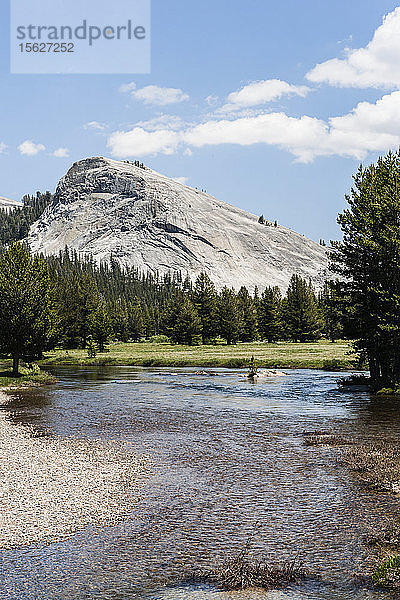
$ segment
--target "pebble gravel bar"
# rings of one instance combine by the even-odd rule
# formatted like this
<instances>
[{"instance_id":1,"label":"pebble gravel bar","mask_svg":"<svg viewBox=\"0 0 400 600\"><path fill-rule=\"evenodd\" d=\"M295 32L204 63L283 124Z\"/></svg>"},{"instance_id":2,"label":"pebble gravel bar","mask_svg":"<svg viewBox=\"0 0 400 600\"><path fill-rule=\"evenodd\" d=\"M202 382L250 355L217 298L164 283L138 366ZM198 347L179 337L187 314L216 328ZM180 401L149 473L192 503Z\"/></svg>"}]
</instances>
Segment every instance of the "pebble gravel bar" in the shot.
<instances>
[{"instance_id":1,"label":"pebble gravel bar","mask_svg":"<svg viewBox=\"0 0 400 600\"><path fill-rule=\"evenodd\" d=\"M99 527L114 523L122 518L139 498L139 490L149 463L145 457L137 457L130 450L129 446L114 441L83 440L71 438L34 437L30 428L8 422L4 411L0 413L0 548L6 548L59 540L88 525ZM0 391L0 406L7 403L8 397Z\"/></svg>"}]
</instances>

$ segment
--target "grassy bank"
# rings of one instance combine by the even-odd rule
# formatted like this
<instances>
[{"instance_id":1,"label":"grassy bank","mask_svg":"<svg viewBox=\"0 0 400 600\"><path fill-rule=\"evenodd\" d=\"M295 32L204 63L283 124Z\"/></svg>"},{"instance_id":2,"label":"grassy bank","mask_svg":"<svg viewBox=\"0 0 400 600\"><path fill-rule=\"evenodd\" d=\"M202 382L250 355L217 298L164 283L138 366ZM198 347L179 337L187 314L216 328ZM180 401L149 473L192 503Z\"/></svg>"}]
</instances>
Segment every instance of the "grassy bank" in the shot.
<instances>
[{"instance_id":1,"label":"grassy bank","mask_svg":"<svg viewBox=\"0 0 400 600\"><path fill-rule=\"evenodd\" d=\"M47 352L39 365L110 365L167 366L222 367L240 368L248 366L250 358L253 354L260 367L277 368L309 368L333 370L346 370L352 368L352 357L349 353L351 345L347 342L341 342L331 343L325 340L313 343L296 343L282 342L274 344L262 343L242 343L232 346L223 345L209 346L189 346L153 343L111 343L108 352L99 354L94 358L88 358L87 352L83 350L64 350L58 349L52 352Z\"/></svg>"},{"instance_id":2,"label":"grassy bank","mask_svg":"<svg viewBox=\"0 0 400 600\"><path fill-rule=\"evenodd\" d=\"M3 365L0 371L0 389L14 388L22 387L20 388L33 387L55 383L57 380L51 375L43 370L26 368L24 367L20 368L20 377L14 377L11 371L7 369L7 365Z\"/></svg>"}]
</instances>

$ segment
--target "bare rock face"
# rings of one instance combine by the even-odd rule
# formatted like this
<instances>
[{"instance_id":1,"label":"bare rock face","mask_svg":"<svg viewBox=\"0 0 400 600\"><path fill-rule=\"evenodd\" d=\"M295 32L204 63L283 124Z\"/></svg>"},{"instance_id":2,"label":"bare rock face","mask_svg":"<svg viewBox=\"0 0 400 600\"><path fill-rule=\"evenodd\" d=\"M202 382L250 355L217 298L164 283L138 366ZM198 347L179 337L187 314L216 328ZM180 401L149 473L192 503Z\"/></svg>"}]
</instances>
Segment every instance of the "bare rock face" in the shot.
<instances>
[{"instance_id":1,"label":"bare rock face","mask_svg":"<svg viewBox=\"0 0 400 600\"><path fill-rule=\"evenodd\" d=\"M99 157L86 159L75 163L59 183L53 202L31 228L28 240L32 251L55 255L66 246L83 254L91 254L97 262L108 261L112 257L125 266L134 266L145 272L160 273L179 271L193 279L202 271L206 271L219 289L225 285L236 289L245 284L250 290L256 286L276 285L286 290L291 275L295 273L312 280L317 288L321 287L327 267L326 250L316 243L282 226L260 224L255 216L149 169L140 167L128 161L116 161Z\"/></svg>"},{"instance_id":2,"label":"bare rock face","mask_svg":"<svg viewBox=\"0 0 400 600\"><path fill-rule=\"evenodd\" d=\"M7 212L9 212L16 209L17 208L22 208L23 204L20 202L3 197L0 197L0 210L4 210Z\"/></svg>"}]
</instances>

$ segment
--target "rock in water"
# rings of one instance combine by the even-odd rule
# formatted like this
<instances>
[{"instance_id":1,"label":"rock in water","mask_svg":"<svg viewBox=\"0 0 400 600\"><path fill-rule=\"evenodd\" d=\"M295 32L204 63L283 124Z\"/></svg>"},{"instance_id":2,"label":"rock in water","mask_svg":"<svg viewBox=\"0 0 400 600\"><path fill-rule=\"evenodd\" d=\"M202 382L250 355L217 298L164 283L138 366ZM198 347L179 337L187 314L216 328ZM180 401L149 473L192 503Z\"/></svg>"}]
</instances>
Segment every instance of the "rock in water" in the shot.
<instances>
[{"instance_id":1,"label":"rock in water","mask_svg":"<svg viewBox=\"0 0 400 600\"><path fill-rule=\"evenodd\" d=\"M35 224L31 227L28 240L32 251L55 255L66 246L82 254L92 255L96 261L108 261L112 257L124 266L133 266L144 272L163 273L177 271L194 279L201 271L205 271L219 288L225 285L236 288L245 285L252 290L256 286L276 285L285 291L292 273L311 279L318 289L322 284L327 266L326 252L323 247L301 235L282 226L260 224L255 216L149 169L127 161L117 161L99 157L82 160L74 164L59 182L53 202Z\"/></svg>"}]
</instances>

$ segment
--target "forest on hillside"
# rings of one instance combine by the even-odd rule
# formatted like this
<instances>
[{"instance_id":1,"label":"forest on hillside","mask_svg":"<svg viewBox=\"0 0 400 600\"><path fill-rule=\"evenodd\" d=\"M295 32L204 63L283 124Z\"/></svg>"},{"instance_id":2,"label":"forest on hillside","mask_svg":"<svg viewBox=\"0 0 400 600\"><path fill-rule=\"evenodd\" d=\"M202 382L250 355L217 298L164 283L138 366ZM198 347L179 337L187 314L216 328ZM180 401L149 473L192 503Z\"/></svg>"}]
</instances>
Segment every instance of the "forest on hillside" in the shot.
<instances>
[{"instance_id":1,"label":"forest on hillside","mask_svg":"<svg viewBox=\"0 0 400 600\"><path fill-rule=\"evenodd\" d=\"M42 257L51 282L56 325L49 342L66 348L85 347L91 339L102 352L109 340L136 341L160 336L180 344L211 344L223 340L228 344L261 340L272 342L279 340L314 341L324 336L332 340L351 334L333 284L328 282L318 294L309 282L294 274L284 297L278 287L257 288L251 293L244 287L237 291L226 288L218 291L206 273L201 273L194 283L180 271L162 276L157 273L142 273L134 268L122 268L116 260L98 265L89 257L82 258L66 247L58 256ZM0 238L3 248L26 237L29 227L43 212L52 200L51 193L24 196L24 206L10 213L0 212Z\"/></svg>"}]
</instances>

